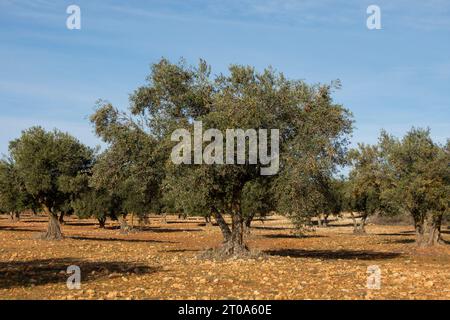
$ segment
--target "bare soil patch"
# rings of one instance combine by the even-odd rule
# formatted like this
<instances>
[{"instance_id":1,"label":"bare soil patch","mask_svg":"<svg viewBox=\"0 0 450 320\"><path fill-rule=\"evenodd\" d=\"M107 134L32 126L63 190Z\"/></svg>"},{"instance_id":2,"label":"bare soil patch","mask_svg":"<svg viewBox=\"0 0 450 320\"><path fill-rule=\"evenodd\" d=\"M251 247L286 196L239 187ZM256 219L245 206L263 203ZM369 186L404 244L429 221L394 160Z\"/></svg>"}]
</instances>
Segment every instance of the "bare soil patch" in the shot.
<instances>
[{"instance_id":1,"label":"bare soil patch","mask_svg":"<svg viewBox=\"0 0 450 320\"><path fill-rule=\"evenodd\" d=\"M282 217L274 216L264 222L256 221L247 240L248 246L261 254L254 258L219 261L198 258L201 253L208 249L218 247L222 240L219 228L204 225L202 218L179 219L175 216L169 216L165 224L161 217L151 217L151 223L139 232L121 235L115 222L107 222L107 229L99 229L95 220L80 220L68 217L62 228L66 239L58 241L45 241L36 239L36 234L44 231L47 223L46 217L24 217L20 222L13 222L6 216L0 216L0 299L388 299L450 299L450 245L433 248L417 248L414 243L414 232L411 226L367 225L367 235L354 235L349 221L336 221L326 228L319 228L303 237L296 237L291 223ZM79 265L82 273L81 290L69 290L66 285L67 277L66 270L69 265ZM367 266L378 265L382 271L381 290L367 289ZM443 239L450 242L450 232L444 227Z\"/></svg>"}]
</instances>

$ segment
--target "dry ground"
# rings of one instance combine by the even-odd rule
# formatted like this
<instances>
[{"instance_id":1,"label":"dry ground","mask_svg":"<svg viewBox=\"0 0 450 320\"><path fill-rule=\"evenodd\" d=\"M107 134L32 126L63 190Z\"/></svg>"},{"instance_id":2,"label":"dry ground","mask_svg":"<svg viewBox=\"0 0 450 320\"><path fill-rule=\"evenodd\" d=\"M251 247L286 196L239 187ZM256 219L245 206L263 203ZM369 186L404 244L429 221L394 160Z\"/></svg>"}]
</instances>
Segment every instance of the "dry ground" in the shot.
<instances>
[{"instance_id":1,"label":"dry ground","mask_svg":"<svg viewBox=\"0 0 450 320\"><path fill-rule=\"evenodd\" d=\"M410 226L384 226L368 225L366 237L353 235L349 221L342 221L327 228L321 228L302 238L294 237L291 225L281 217L270 217L266 222L256 221L248 240L250 248L265 253L256 259L223 261L219 262L197 259L198 255L206 249L220 245L221 237L218 227L207 227L200 218L178 219L174 216L169 217L167 223L163 223L159 217L153 217L144 231L120 236L115 223L109 222L106 230L98 229L96 221L69 219L62 229L67 239L55 242L38 240L35 236L46 228L46 217L25 217L19 222L11 222L7 216L0 216L0 299L387 299L450 299L450 244L434 249L417 249L414 244L414 235ZM69 290L66 285L67 275L65 271L69 265L79 265L82 273L82 285L80 290ZM381 290L367 290L367 266L378 265L382 273ZM450 230L445 229L444 239L450 240Z\"/></svg>"}]
</instances>

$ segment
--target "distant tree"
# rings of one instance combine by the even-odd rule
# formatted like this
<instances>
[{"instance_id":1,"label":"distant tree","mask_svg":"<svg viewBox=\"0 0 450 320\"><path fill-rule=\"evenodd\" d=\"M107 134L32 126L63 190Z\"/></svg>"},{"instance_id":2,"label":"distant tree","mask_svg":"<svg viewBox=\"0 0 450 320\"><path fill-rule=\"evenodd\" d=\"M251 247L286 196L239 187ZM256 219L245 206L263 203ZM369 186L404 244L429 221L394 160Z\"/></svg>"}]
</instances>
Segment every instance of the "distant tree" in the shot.
<instances>
[{"instance_id":1,"label":"distant tree","mask_svg":"<svg viewBox=\"0 0 450 320\"><path fill-rule=\"evenodd\" d=\"M357 149L353 149L349 154L351 166L351 170L349 174L348 189L347 188L351 213L354 223L354 233L365 233L365 224L368 217L376 213L381 213L383 208L381 197L383 176L382 167L382 159L377 146L359 144ZM360 224L357 223L352 211L357 211L361 219Z\"/></svg>"},{"instance_id":2,"label":"distant tree","mask_svg":"<svg viewBox=\"0 0 450 320\"><path fill-rule=\"evenodd\" d=\"M23 131L21 137L11 142L10 143L9 150L20 177L24 184L26 191L33 196L43 209L49 218L49 222L47 231L43 236L44 239L60 239L62 236L57 213L64 209L71 195L63 191L61 187L61 182L67 177L74 177L80 172L87 169L91 163L93 150L85 146L76 139L68 134L56 130L49 132L40 127L34 127Z\"/></svg>"},{"instance_id":3,"label":"distant tree","mask_svg":"<svg viewBox=\"0 0 450 320\"><path fill-rule=\"evenodd\" d=\"M248 234L250 232L251 224L255 217L259 217L263 219L271 212L275 210L275 203L269 179L256 179L247 183L244 187L242 193L242 213L244 217L244 224L245 230Z\"/></svg>"},{"instance_id":4,"label":"distant tree","mask_svg":"<svg viewBox=\"0 0 450 320\"><path fill-rule=\"evenodd\" d=\"M448 212L448 182L449 172L448 151L442 149L432 141L429 130L412 128L401 140L395 138L383 132L380 141L381 150L384 157L384 164L385 182L382 196L390 209L399 212L407 212L413 217L416 234L416 241L417 245L435 244L439 237L440 224L442 215ZM427 241L425 237L427 233L426 222L430 217L434 225L431 229L431 238Z\"/></svg>"},{"instance_id":5,"label":"distant tree","mask_svg":"<svg viewBox=\"0 0 450 320\"><path fill-rule=\"evenodd\" d=\"M319 216L319 225L328 226L328 216L332 215L339 218L346 207L345 190L346 182L343 177L332 177L327 179L322 180L320 187L324 196L324 202L323 223L321 220L321 216Z\"/></svg>"},{"instance_id":6,"label":"distant tree","mask_svg":"<svg viewBox=\"0 0 450 320\"><path fill-rule=\"evenodd\" d=\"M447 145L443 147L439 147L439 151L436 159L431 162L424 174L424 178L428 181L429 185L425 200L429 207L428 217L429 231L428 245L434 245L443 243L441 236L441 227L443 219L450 217L450 140L448 140Z\"/></svg>"},{"instance_id":7,"label":"distant tree","mask_svg":"<svg viewBox=\"0 0 450 320\"><path fill-rule=\"evenodd\" d=\"M109 104L100 102L96 112L90 118L95 127L96 133L108 144L108 148L99 156L94 166L90 183L92 187L98 190L103 190L114 200L115 206L110 214L119 220L121 228L121 232L126 233L131 229L125 219L128 214L137 215L141 220L153 209L157 208L160 201L160 186L162 177L164 173L163 163L155 149L157 147L156 139L145 132L142 123L133 121L126 114L119 111Z\"/></svg>"},{"instance_id":8,"label":"distant tree","mask_svg":"<svg viewBox=\"0 0 450 320\"><path fill-rule=\"evenodd\" d=\"M17 171L17 169L14 163L11 159L6 159L0 160L0 207L3 212L8 212L10 215L12 220L20 220L20 213L33 205L32 196L26 192L24 184Z\"/></svg>"},{"instance_id":9,"label":"distant tree","mask_svg":"<svg viewBox=\"0 0 450 320\"><path fill-rule=\"evenodd\" d=\"M105 228L107 218L116 219L116 213L117 203L114 198L109 195L105 190L99 190L91 188L80 194L78 198L74 200L72 204L75 214L80 218L93 218L97 219L100 228Z\"/></svg>"},{"instance_id":10,"label":"distant tree","mask_svg":"<svg viewBox=\"0 0 450 320\"><path fill-rule=\"evenodd\" d=\"M322 85L317 87L305 87L303 93L299 98L300 102L298 109L294 111L290 117L294 123L285 125L290 135L284 147L280 152L283 169L278 176L274 185L277 198L277 210L291 217L298 228L309 223L312 217L317 217L324 213L331 212L337 213L340 209L340 197L333 185L338 166L346 165L346 155L349 135L352 130L351 114L341 105L333 103L331 94L335 86ZM339 88L339 82L335 85Z\"/></svg>"}]
</instances>

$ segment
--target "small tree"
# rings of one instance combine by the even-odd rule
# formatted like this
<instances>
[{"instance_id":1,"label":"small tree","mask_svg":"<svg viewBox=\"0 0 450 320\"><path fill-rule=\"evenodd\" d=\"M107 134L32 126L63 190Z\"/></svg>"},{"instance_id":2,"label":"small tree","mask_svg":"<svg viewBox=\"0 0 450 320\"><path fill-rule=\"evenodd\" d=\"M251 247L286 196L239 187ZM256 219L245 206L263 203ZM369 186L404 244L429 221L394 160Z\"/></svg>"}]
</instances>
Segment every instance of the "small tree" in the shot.
<instances>
[{"instance_id":1,"label":"small tree","mask_svg":"<svg viewBox=\"0 0 450 320\"><path fill-rule=\"evenodd\" d=\"M365 233L365 225L366 221L369 216L382 211L381 192L382 175L381 168L382 160L377 146L359 144L357 149L351 150L349 156L352 167L349 175L348 188L348 196L351 211L357 211L360 215L361 221L359 225L351 212L354 223L354 233Z\"/></svg>"},{"instance_id":2,"label":"small tree","mask_svg":"<svg viewBox=\"0 0 450 320\"><path fill-rule=\"evenodd\" d=\"M105 228L106 222L108 217L116 220L115 213L117 204L111 196L104 190L98 190L93 188L89 188L89 189L80 194L78 198L73 201L72 206L76 215L81 218L88 218L92 217L98 220L99 226L101 228Z\"/></svg>"},{"instance_id":3,"label":"small tree","mask_svg":"<svg viewBox=\"0 0 450 320\"><path fill-rule=\"evenodd\" d=\"M275 210L275 203L270 183L267 179L256 179L253 181L251 181L245 185L243 189L242 204L242 211L244 218L244 225L246 233L250 233L251 224L254 218L258 216L264 219L270 212Z\"/></svg>"},{"instance_id":4,"label":"small tree","mask_svg":"<svg viewBox=\"0 0 450 320\"><path fill-rule=\"evenodd\" d=\"M17 171L17 169L14 163L10 158L6 160L0 160L0 207L3 212L8 212L13 220L18 220L20 217L20 213L29 207L33 206L32 200L32 196L26 192L24 184Z\"/></svg>"},{"instance_id":5,"label":"small tree","mask_svg":"<svg viewBox=\"0 0 450 320\"><path fill-rule=\"evenodd\" d=\"M426 229L426 222L432 212L435 218L435 227L431 230L437 230L441 214L447 210L448 206L448 158L442 157L443 151L431 140L429 130L412 128L401 140L395 138L383 132L380 141L381 150L384 158L383 163L385 178L382 196L384 201L391 210L408 212L412 216L416 233L416 241L417 245L435 244L435 240L425 241Z\"/></svg>"},{"instance_id":6,"label":"small tree","mask_svg":"<svg viewBox=\"0 0 450 320\"><path fill-rule=\"evenodd\" d=\"M90 183L96 190L103 190L113 199L116 206L112 215L119 220L122 233L126 233L130 230L125 217L129 214L137 215L141 219L158 205L160 194L160 183L164 174L163 163L156 148L156 138L146 133L143 124L138 121L135 122L124 113L120 112L111 105L100 101L96 112L91 116L91 120L95 127L96 132L109 146L107 150L100 155L94 166Z\"/></svg>"},{"instance_id":7,"label":"small tree","mask_svg":"<svg viewBox=\"0 0 450 320\"><path fill-rule=\"evenodd\" d=\"M428 245L440 244L443 242L441 236L441 227L443 219L450 216L450 140L448 140L447 145L443 147L439 147L439 151L436 159L431 162L424 174L424 178L429 182L429 189L426 195L426 201L429 207L428 217L429 231Z\"/></svg>"},{"instance_id":8,"label":"small tree","mask_svg":"<svg viewBox=\"0 0 450 320\"><path fill-rule=\"evenodd\" d=\"M23 131L21 137L11 142L9 148L13 161L17 167L17 171L24 184L26 191L31 194L42 207L44 211L49 217L49 222L47 231L43 236L44 239L61 239L62 236L57 214L67 203L70 198L70 194L65 193L60 186L65 177L74 177L81 171L86 170L91 164L93 151L68 134L56 130L49 132L40 127L33 127Z\"/></svg>"}]
</instances>

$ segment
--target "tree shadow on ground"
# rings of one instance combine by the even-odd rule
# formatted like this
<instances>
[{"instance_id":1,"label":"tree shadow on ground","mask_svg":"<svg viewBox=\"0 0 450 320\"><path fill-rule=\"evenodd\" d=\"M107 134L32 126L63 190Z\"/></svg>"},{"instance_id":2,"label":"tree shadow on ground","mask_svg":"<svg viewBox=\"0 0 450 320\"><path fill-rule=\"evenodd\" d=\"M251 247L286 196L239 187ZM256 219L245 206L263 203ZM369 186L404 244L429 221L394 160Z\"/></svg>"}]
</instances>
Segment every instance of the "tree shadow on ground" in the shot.
<instances>
[{"instance_id":1,"label":"tree shadow on ground","mask_svg":"<svg viewBox=\"0 0 450 320\"><path fill-rule=\"evenodd\" d=\"M71 275L66 273L67 268L72 265L80 267L81 275L81 283L107 277L111 275L120 276L130 273L137 274L147 274L161 271L160 267L151 267L146 265L134 263L117 261L88 261L72 258L61 258L59 259L42 259L27 261L22 261L0 262L0 289L7 289L17 287L26 287L56 283L60 283L61 287L66 287L67 278Z\"/></svg>"},{"instance_id":2,"label":"tree shadow on ground","mask_svg":"<svg viewBox=\"0 0 450 320\"><path fill-rule=\"evenodd\" d=\"M198 220L182 220L178 221L166 221L166 224L195 224L202 223Z\"/></svg>"},{"instance_id":3,"label":"tree shadow on ground","mask_svg":"<svg viewBox=\"0 0 450 320\"><path fill-rule=\"evenodd\" d=\"M19 220L22 222L29 223L38 223L47 224L48 222L46 218L47 217L42 217L46 219L23 219Z\"/></svg>"},{"instance_id":4,"label":"tree shadow on ground","mask_svg":"<svg viewBox=\"0 0 450 320\"><path fill-rule=\"evenodd\" d=\"M9 226L0 226L0 231L11 231L28 232L36 232L36 230L32 229L28 229L19 227Z\"/></svg>"},{"instance_id":5,"label":"tree shadow on ground","mask_svg":"<svg viewBox=\"0 0 450 320\"><path fill-rule=\"evenodd\" d=\"M292 227L278 227L262 226L251 226L252 229L269 230L290 230L295 229Z\"/></svg>"},{"instance_id":6,"label":"tree shadow on ground","mask_svg":"<svg viewBox=\"0 0 450 320\"><path fill-rule=\"evenodd\" d=\"M204 227L206 227L207 225L208 224L204 222L202 223L198 223L197 226ZM211 223L209 226L218 226L218 224L216 223Z\"/></svg>"},{"instance_id":7,"label":"tree shadow on ground","mask_svg":"<svg viewBox=\"0 0 450 320\"><path fill-rule=\"evenodd\" d=\"M150 243L178 243L176 242L163 240L145 239L137 239L117 238L99 238L95 237L79 236L69 236L65 239L82 240L96 241L115 242L119 242Z\"/></svg>"},{"instance_id":8,"label":"tree shadow on ground","mask_svg":"<svg viewBox=\"0 0 450 320\"><path fill-rule=\"evenodd\" d=\"M282 239L283 238L288 239L292 238L293 239L297 239L316 238L323 238L327 236L319 235L304 235L286 234L266 234L268 235L263 235L263 237L268 238L278 238Z\"/></svg>"},{"instance_id":9,"label":"tree shadow on ground","mask_svg":"<svg viewBox=\"0 0 450 320\"><path fill-rule=\"evenodd\" d=\"M377 233L374 235L381 236L410 236L416 233L413 231L400 231L402 232L394 233Z\"/></svg>"},{"instance_id":10,"label":"tree shadow on ground","mask_svg":"<svg viewBox=\"0 0 450 320\"><path fill-rule=\"evenodd\" d=\"M164 233L183 232L194 232L203 231L203 229L201 229L195 228L197 229L181 228L173 229L169 228L165 228L146 226L148 227L140 227L139 230L144 231L149 231L159 233Z\"/></svg>"},{"instance_id":11,"label":"tree shadow on ground","mask_svg":"<svg viewBox=\"0 0 450 320\"><path fill-rule=\"evenodd\" d=\"M63 226L99 226L99 223L91 222L72 222L68 221L70 222L64 222Z\"/></svg>"},{"instance_id":12,"label":"tree shadow on ground","mask_svg":"<svg viewBox=\"0 0 450 320\"><path fill-rule=\"evenodd\" d=\"M314 250L292 249L280 249L278 250L270 250L263 252L269 255L276 256L288 256L296 258L312 258L330 260L335 260L340 259L351 260L355 259L362 260L373 260L392 259L400 256L400 253L388 252L361 251L345 250Z\"/></svg>"},{"instance_id":13,"label":"tree shadow on ground","mask_svg":"<svg viewBox=\"0 0 450 320\"><path fill-rule=\"evenodd\" d=\"M198 252L202 250L198 249L169 249L167 250L160 250L159 252L172 253L176 253L193 252Z\"/></svg>"},{"instance_id":14,"label":"tree shadow on ground","mask_svg":"<svg viewBox=\"0 0 450 320\"><path fill-rule=\"evenodd\" d=\"M355 225L352 223L348 223L338 224L332 223L335 221L330 221L328 225L325 227L323 228L329 228L346 227L352 227Z\"/></svg>"},{"instance_id":15,"label":"tree shadow on ground","mask_svg":"<svg viewBox=\"0 0 450 320\"><path fill-rule=\"evenodd\" d=\"M402 244L406 244L415 243L415 239L396 239L394 240L388 240L384 242L387 243L391 243Z\"/></svg>"}]
</instances>

